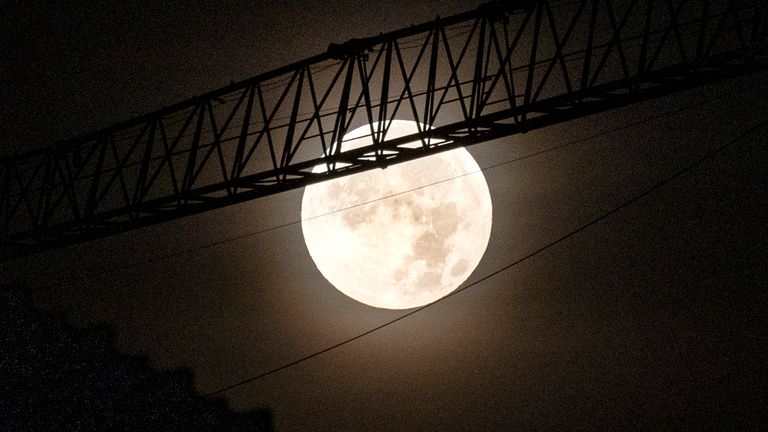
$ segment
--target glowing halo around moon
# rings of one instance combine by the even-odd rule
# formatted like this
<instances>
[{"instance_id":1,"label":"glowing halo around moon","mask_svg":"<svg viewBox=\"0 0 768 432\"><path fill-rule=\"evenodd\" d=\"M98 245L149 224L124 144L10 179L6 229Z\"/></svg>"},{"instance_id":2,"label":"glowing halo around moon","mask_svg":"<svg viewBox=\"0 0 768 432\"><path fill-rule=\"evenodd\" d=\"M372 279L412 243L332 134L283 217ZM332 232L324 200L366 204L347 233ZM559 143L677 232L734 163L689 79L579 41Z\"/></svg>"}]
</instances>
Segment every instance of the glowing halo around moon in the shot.
<instances>
[{"instance_id":1,"label":"glowing halo around moon","mask_svg":"<svg viewBox=\"0 0 768 432\"><path fill-rule=\"evenodd\" d=\"M476 162L465 148L460 148L380 169L372 170L307 186L303 195L301 212L303 236L310 254L321 274L341 292L358 301L374 307L392 309L407 309L431 303L450 293L466 280L481 260L489 241L492 222L492 204L486 181ZM345 134L342 150L349 150L371 144L369 124ZM417 132L417 124L410 121L392 120L386 138L394 138ZM312 172L325 172L326 166L316 166ZM405 146L422 145L419 141Z\"/></svg>"}]
</instances>

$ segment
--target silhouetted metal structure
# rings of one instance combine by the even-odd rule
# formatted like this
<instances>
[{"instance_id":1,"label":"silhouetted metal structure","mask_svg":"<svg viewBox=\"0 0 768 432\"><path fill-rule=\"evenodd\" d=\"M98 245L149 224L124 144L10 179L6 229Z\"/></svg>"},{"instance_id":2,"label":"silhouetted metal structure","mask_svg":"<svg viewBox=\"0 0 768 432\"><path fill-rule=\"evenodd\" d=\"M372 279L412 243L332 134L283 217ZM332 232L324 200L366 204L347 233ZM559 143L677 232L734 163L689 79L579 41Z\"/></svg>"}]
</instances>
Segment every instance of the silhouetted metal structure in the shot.
<instances>
[{"instance_id":1,"label":"silhouetted metal structure","mask_svg":"<svg viewBox=\"0 0 768 432\"><path fill-rule=\"evenodd\" d=\"M0 240L5 256L66 245L236 203L336 177L421 157L429 154L523 132L766 68L766 37L768 21L765 3L751 0L708 1L664 0L569 0L563 1L511 1L486 4L477 10L369 38L331 45L327 52L108 128L34 153L6 159L0 163ZM370 123L373 145L346 152L340 144L347 130ZM413 120L427 126L414 135L395 139L387 138L387 122L395 118ZM326 172L312 173L313 166L327 166ZM421 147L402 146L421 141Z\"/></svg>"}]
</instances>

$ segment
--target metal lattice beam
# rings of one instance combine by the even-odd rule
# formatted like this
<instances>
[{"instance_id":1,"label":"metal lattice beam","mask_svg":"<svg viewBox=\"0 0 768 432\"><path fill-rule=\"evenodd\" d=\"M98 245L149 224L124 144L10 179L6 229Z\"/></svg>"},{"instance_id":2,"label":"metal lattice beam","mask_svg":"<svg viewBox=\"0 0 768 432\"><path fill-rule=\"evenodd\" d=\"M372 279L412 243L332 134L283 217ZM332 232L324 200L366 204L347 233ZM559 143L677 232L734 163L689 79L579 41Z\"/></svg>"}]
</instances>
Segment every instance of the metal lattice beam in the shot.
<instances>
[{"instance_id":1,"label":"metal lattice beam","mask_svg":"<svg viewBox=\"0 0 768 432\"><path fill-rule=\"evenodd\" d=\"M0 246L5 257L88 240L260 197L332 178L409 160L433 153L527 131L766 68L767 11L763 3L749 0L583 0L559 2L539 1L490 3L473 11L382 35L331 45L325 53L83 137L58 144L41 151L0 161ZM370 123L373 145L349 151L340 146L347 130ZM392 119L413 120L428 126L413 135L396 139L387 138L387 124ZM326 173L312 173L316 165L327 166ZM404 144L422 142L418 149Z\"/></svg>"}]
</instances>

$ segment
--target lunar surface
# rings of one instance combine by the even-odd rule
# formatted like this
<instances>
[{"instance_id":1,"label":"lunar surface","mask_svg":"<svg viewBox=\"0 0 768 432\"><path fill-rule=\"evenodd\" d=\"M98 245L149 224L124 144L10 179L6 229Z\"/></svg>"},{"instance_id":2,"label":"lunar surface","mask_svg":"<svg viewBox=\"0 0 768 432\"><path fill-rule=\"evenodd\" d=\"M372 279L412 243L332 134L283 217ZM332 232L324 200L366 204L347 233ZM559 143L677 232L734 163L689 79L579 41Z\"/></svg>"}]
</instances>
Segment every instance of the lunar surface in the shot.
<instances>
[{"instance_id":1,"label":"lunar surface","mask_svg":"<svg viewBox=\"0 0 768 432\"><path fill-rule=\"evenodd\" d=\"M311 257L324 277L341 292L358 301L377 308L404 309L421 306L438 300L454 290L469 277L480 261L488 244L492 222L492 204L486 181L476 162L466 149L460 148L407 162L307 186L302 199L302 226L304 238ZM370 126L366 125L347 134L341 150L347 150L371 144ZM391 138L418 132L415 122L394 120L386 135ZM314 172L325 172L326 166L316 166Z\"/></svg>"}]
</instances>

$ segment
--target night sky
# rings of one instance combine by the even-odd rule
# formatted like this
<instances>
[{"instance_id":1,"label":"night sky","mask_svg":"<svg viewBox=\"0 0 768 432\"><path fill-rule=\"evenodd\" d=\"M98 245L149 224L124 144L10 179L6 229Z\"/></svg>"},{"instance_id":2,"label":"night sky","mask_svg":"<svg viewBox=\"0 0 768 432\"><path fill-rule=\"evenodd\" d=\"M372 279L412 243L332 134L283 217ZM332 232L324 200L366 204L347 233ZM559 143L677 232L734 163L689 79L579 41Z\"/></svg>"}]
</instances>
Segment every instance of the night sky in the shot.
<instances>
[{"instance_id":1,"label":"night sky","mask_svg":"<svg viewBox=\"0 0 768 432\"><path fill-rule=\"evenodd\" d=\"M493 231L486 255L467 283L475 282L521 259L670 179L674 179L568 238L424 310L325 354L223 393L234 409L270 408L277 430L528 430L740 426L755 427L768 399L761 375L766 365L766 295L768 152L765 125L743 137L749 128L768 118L766 73L733 80L469 148L485 174L493 201ZM75 326L104 323L114 328L120 350L146 356L157 368L191 368L199 392L210 393L324 349L407 313L370 308L340 294L318 273L304 245L299 218L302 190L293 191L5 264L0 273L38 288L31 298L45 309L62 312ZM472 9L481 2L313 2L296 0L279 4L252 2L13 2L0 13L0 155L21 152L85 133L324 51L330 43L383 32ZM677 176L704 156L730 142L730 146Z\"/></svg>"}]
</instances>

